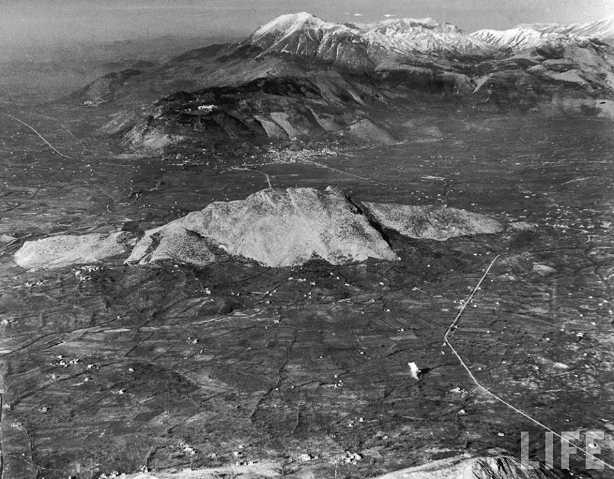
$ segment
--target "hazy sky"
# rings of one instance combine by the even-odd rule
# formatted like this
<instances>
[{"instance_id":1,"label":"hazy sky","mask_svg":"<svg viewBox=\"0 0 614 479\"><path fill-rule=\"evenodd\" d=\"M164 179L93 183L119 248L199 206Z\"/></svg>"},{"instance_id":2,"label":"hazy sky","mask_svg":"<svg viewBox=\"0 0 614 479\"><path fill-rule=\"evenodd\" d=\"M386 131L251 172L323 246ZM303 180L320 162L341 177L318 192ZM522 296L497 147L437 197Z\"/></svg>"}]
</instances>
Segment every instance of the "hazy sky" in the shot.
<instances>
[{"instance_id":1,"label":"hazy sky","mask_svg":"<svg viewBox=\"0 0 614 479\"><path fill-rule=\"evenodd\" d=\"M81 42L119 40L166 35L199 36L219 35L234 36L245 34L276 15L289 12L308 11L330 20L364 22L381 19L385 13L406 17L420 17L429 16L454 23L468 31L486 27L505 28L524 22L581 22L614 15L614 0L174 0L0 0L0 45L11 47L19 45L41 45L75 40Z\"/></svg>"}]
</instances>

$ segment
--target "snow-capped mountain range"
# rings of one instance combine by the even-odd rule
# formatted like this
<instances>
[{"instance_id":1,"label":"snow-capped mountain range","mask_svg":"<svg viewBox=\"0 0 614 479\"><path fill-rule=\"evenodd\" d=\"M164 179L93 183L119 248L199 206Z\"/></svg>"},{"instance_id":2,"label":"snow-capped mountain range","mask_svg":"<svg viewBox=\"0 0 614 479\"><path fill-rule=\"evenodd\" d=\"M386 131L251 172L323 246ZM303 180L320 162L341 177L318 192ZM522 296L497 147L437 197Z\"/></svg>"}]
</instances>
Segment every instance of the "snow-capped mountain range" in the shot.
<instances>
[{"instance_id":1,"label":"snow-capped mountain range","mask_svg":"<svg viewBox=\"0 0 614 479\"><path fill-rule=\"evenodd\" d=\"M320 58L318 59L356 66L365 66L382 58L394 55L440 52L477 54L492 50L489 44L481 39L467 35L455 26L450 24L441 24L430 18L420 19L388 19L376 24L340 24L328 22L307 13L302 13L282 15L258 29L245 42L263 49L263 55L270 53L277 53Z\"/></svg>"},{"instance_id":2,"label":"snow-capped mountain range","mask_svg":"<svg viewBox=\"0 0 614 479\"><path fill-rule=\"evenodd\" d=\"M283 15L262 26L248 38L247 42L263 49L265 53L274 52L305 56L314 56L323 59L343 59L352 58L356 63L356 54L360 52L363 62L386 55L401 55L442 53L488 55L502 51L515 52L548 44L570 44L595 40L606 41L614 39L614 18L589 23L568 25L548 24L521 25L510 30L482 30L472 33L466 33L452 24L438 22L430 18L420 19L389 19L373 24L340 24L325 21L308 13L302 12Z\"/></svg>"},{"instance_id":3,"label":"snow-capped mountain range","mask_svg":"<svg viewBox=\"0 0 614 479\"><path fill-rule=\"evenodd\" d=\"M556 24L524 24L508 30L497 30L485 29L472 33L471 37L478 39L498 48L509 48L513 50L519 50L538 47L544 44L579 42L593 40L605 41L605 42L614 40L614 17L593 22L564 25Z\"/></svg>"}]
</instances>

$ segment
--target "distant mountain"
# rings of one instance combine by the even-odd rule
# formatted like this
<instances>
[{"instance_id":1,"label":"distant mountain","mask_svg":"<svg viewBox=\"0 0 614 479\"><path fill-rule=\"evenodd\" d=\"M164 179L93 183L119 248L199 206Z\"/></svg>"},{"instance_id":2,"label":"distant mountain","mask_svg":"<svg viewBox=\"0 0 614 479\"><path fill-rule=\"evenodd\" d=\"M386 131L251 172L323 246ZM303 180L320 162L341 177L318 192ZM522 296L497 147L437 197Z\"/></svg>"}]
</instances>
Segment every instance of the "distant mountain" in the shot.
<instances>
[{"instance_id":1,"label":"distant mountain","mask_svg":"<svg viewBox=\"0 0 614 479\"><path fill-rule=\"evenodd\" d=\"M262 55L273 53L312 57L342 65L357 67L375 66L384 59L421 54L442 54L491 56L519 50L540 47L550 44L577 44L593 40L614 40L614 19L608 19L590 23L569 25L547 24L523 25L507 30L481 30L469 35L450 23L439 23L431 18L417 19L389 19L373 24L341 24L326 22L306 12L280 16L257 30L244 42L262 49Z\"/></svg>"},{"instance_id":2,"label":"distant mountain","mask_svg":"<svg viewBox=\"0 0 614 479\"><path fill-rule=\"evenodd\" d=\"M471 34L472 38L479 40L496 48L509 48L513 50L518 50L541 47L547 44L560 44L581 43L593 40L598 40L607 42L614 40L614 17L598 21L586 23L565 25L555 24L532 24L520 25L514 28L506 30L494 30L488 29L480 30Z\"/></svg>"},{"instance_id":3,"label":"distant mountain","mask_svg":"<svg viewBox=\"0 0 614 479\"><path fill-rule=\"evenodd\" d=\"M197 48L162 65L117 73L98 80L72 96L85 106L108 109L114 116L100 131L121 137L126 146L159 148L187 141L228 143L228 139L285 141L297 138L363 141L389 144L408 135L402 127L416 110L438 104L441 108L496 111L571 107L577 111L597 112L610 107L614 94L614 47L610 42L613 36L612 20L574 25L536 24L503 31L483 30L469 34L452 25L429 19L390 19L374 24L336 24L305 13L283 15L260 27L241 43Z\"/></svg>"},{"instance_id":4,"label":"distant mountain","mask_svg":"<svg viewBox=\"0 0 614 479\"><path fill-rule=\"evenodd\" d=\"M302 13L282 15L255 31L244 43L260 48L260 55L267 55L273 53L309 57L356 69L372 69L385 60L405 55L441 53L466 54L492 54L494 49L489 43L467 35L455 26L450 24L441 24L430 18L420 19L391 19L375 24L339 24L327 22L302 11Z\"/></svg>"}]
</instances>

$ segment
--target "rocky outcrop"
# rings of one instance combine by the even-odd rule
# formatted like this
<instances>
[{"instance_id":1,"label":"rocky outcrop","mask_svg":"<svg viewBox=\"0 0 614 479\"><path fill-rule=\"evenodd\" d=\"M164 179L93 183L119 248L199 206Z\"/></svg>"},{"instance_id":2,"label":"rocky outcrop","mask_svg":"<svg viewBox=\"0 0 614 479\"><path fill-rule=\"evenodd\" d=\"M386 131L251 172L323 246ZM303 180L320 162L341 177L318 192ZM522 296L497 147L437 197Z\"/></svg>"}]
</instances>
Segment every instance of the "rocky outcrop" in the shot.
<instances>
[{"instance_id":1,"label":"rocky outcrop","mask_svg":"<svg viewBox=\"0 0 614 479\"><path fill-rule=\"evenodd\" d=\"M348 133L359 140L365 141L369 143L376 144L391 145L397 142L387 131L367 119L363 119L354 123L348 127Z\"/></svg>"},{"instance_id":2,"label":"rocky outcrop","mask_svg":"<svg viewBox=\"0 0 614 479\"><path fill-rule=\"evenodd\" d=\"M453 208L365 202L360 211L340 193L330 188L322 191L310 188L266 189L253 194L243 200L213 203L202 210L191 213L168 224L148 231L135 247L127 262L145 264L161 260L171 260L199 265L216 261L216 250L223 250L226 254L250 259L272 267L300 265L315 257L337 264L361 261L371 258L394 260L396 256L379 232L381 227L397 231L402 235L414 238L443 241L453 237L480 234L491 234L501 232L504 228L498 221L483 215Z\"/></svg>"},{"instance_id":3,"label":"rocky outcrop","mask_svg":"<svg viewBox=\"0 0 614 479\"><path fill-rule=\"evenodd\" d=\"M166 225L147 231L145 235L135 246L126 262L144 264L167 260L203 266L216 261L216 256L211 249L212 242L208 241L197 233L185 228L182 218Z\"/></svg>"},{"instance_id":4,"label":"rocky outcrop","mask_svg":"<svg viewBox=\"0 0 614 479\"><path fill-rule=\"evenodd\" d=\"M460 209L432 205L420 206L402 205L390 203L376 203L366 202L365 205L373 219L384 227L397 231L403 235L419 239L427 239L443 241L453 237L481 234L493 234L503 231L503 225L496 220L487 216Z\"/></svg>"},{"instance_id":5,"label":"rocky outcrop","mask_svg":"<svg viewBox=\"0 0 614 479\"><path fill-rule=\"evenodd\" d=\"M282 477L282 468L280 464L268 461L257 461L257 462L246 464L235 464L211 468L191 469L186 469L175 471L141 472L119 476L113 476L119 479L215 479L223 477L232 477L238 479L262 479ZM103 475L100 479L104 479L108 477Z\"/></svg>"},{"instance_id":6,"label":"rocky outcrop","mask_svg":"<svg viewBox=\"0 0 614 479\"><path fill-rule=\"evenodd\" d=\"M507 456L485 457L471 457L461 456L441 460L379 476L377 479L494 479L559 479L560 475L539 466L534 468L524 467L514 458Z\"/></svg>"},{"instance_id":7,"label":"rocky outcrop","mask_svg":"<svg viewBox=\"0 0 614 479\"><path fill-rule=\"evenodd\" d=\"M151 118L139 123L129 130L124 137L124 143L134 149L154 152L162 150L167 147L183 140L183 136L169 133L158 127L151 125Z\"/></svg>"},{"instance_id":8,"label":"rocky outcrop","mask_svg":"<svg viewBox=\"0 0 614 479\"><path fill-rule=\"evenodd\" d=\"M119 90L126 81L132 77L140 75L142 71L134 69L127 69L117 72L112 72L97 79L75 94L76 97L80 99L83 105L90 106L96 106L112 100L117 90Z\"/></svg>"},{"instance_id":9,"label":"rocky outcrop","mask_svg":"<svg viewBox=\"0 0 614 479\"><path fill-rule=\"evenodd\" d=\"M267 119L267 118L261 115L253 115L260 124L264 130L268 138L275 139L287 139L289 136L287 132L278 124L271 119Z\"/></svg>"},{"instance_id":10,"label":"rocky outcrop","mask_svg":"<svg viewBox=\"0 0 614 479\"><path fill-rule=\"evenodd\" d=\"M393 261L399 259L382 234L382 229L390 229L412 238L442 241L459 236L499 233L504 228L498 221L483 215L453 208L366 202L357 204L349 200L341 193L329 187L324 190L309 188L265 189L255 193L242 200L211 203L202 210L190 213L167 224L147 231L134 246L126 262L130 264L146 264L162 261L168 261L204 266L227 256L252 260L266 266L281 267L300 265L314 258L320 258L332 264L341 264L364 261L370 258ZM26 242L14 255L14 261L25 269L57 268L75 264L93 263L126 253L131 240L129 233L120 232L112 234L62 235Z\"/></svg>"},{"instance_id":11,"label":"rocky outcrop","mask_svg":"<svg viewBox=\"0 0 614 479\"><path fill-rule=\"evenodd\" d=\"M49 237L33 241L26 241L14 255L14 261L21 267L27 269L47 269L58 268L78 264L95 263L105 259L124 254L128 249L130 238L126 232L117 232L107 235L95 233L83 235L61 235Z\"/></svg>"},{"instance_id":12,"label":"rocky outcrop","mask_svg":"<svg viewBox=\"0 0 614 479\"><path fill-rule=\"evenodd\" d=\"M194 263L194 245L200 245L208 250L210 244L229 254L254 260L268 266L277 267L299 265L317 256L333 264L363 261L369 258L394 260L398 258L377 230L370 225L367 219L341 194L330 189L321 191L310 188L289 188L284 190L276 189L263 190L249 196L244 200L225 202L214 202L201 211L191 213L162 227L148 231L135 247L127 262L145 264L160 259L170 258L189 263ZM213 253L206 253L204 257L199 257L198 264L214 259ZM189 247L184 244L185 238L190 238Z\"/></svg>"}]
</instances>

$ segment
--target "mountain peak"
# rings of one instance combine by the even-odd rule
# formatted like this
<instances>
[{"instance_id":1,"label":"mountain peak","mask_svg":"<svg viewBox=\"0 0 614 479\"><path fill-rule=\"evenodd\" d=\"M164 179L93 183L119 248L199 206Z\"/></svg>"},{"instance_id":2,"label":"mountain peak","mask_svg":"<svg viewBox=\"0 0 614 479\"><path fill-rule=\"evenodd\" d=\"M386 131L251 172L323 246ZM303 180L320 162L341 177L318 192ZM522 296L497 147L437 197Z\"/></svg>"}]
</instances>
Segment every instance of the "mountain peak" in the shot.
<instances>
[{"instance_id":1,"label":"mountain peak","mask_svg":"<svg viewBox=\"0 0 614 479\"><path fill-rule=\"evenodd\" d=\"M333 24L330 24L319 18L307 12L299 12L297 13L285 14L275 18L255 31L252 36L256 38L271 34L277 34L282 33L286 34L292 31L296 31L306 27L317 28L322 28Z\"/></svg>"},{"instance_id":2,"label":"mountain peak","mask_svg":"<svg viewBox=\"0 0 614 479\"><path fill-rule=\"evenodd\" d=\"M448 23L442 23L430 17L417 19L415 18L393 18L384 20L374 24L366 25L371 29L393 28L400 29L425 29L439 31L455 31L460 32L461 30L455 25Z\"/></svg>"}]
</instances>

